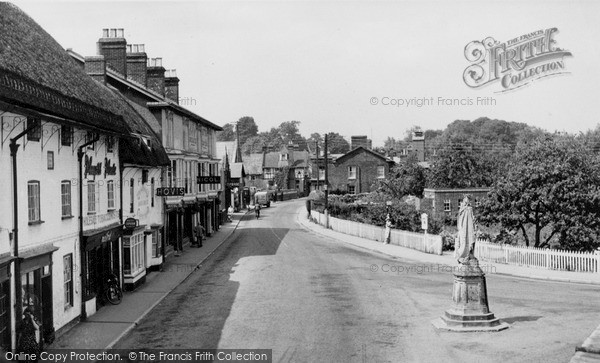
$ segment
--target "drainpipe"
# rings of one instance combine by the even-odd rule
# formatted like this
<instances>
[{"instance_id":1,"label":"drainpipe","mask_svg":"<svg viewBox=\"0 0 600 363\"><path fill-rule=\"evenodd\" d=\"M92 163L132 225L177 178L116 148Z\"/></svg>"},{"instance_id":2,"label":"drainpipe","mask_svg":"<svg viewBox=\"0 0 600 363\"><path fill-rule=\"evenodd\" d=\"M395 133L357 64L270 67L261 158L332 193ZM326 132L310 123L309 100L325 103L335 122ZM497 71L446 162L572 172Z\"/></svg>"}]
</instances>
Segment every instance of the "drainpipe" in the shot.
<instances>
[{"instance_id":1,"label":"drainpipe","mask_svg":"<svg viewBox=\"0 0 600 363\"><path fill-rule=\"evenodd\" d=\"M122 226L123 222L123 180L124 164L121 159L119 154L119 174L120 172L119 181L119 195L120 201L119 218L119 222ZM119 276L121 287L124 283L123 264L124 263L123 258L120 258L119 267ZM119 255L122 256L123 254L122 247L120 244L120 248Z\"/></svg>"},{"instance_id":2,"label":"drainpipe","mask_svg":"<svg viewBox=\"0 0 600 363\"><path fill-rule=\"evenodd\" d=\"M17 175L17 154L19 146L16 142L25 135L37 127L37 125L31 125L22 132L18 134L15 138L11 138L10 143L10 152L12 160L13 182L13 253L15 266L14 270L15 280L15 299L16 303L15 312L16 317L15 322L15 327L20 323L22 315L22 291L20 265L18 241L18 188L17 184L18 180Z\"/></svg>"},{"instance_id":3,"label":"drainpipe","mask_svg":"<svg viewBox=\"0 0 600 363\"><path fill-rule=\"evenodd\" d=\"M84 269L84 258L85 250L83 244L83 180L82 161L85 154L83 149L99 140L99 136L96 135L92 140L78 147L77 155L78 159L79 197L79 230L80 252L80 280L82 284L81 309L81 320L85 321L87 318L84 297L85 296L84 292L86 289L87 282L84 278L84 272L87 267L86 265Z\"/></svg>"}]
</instances>

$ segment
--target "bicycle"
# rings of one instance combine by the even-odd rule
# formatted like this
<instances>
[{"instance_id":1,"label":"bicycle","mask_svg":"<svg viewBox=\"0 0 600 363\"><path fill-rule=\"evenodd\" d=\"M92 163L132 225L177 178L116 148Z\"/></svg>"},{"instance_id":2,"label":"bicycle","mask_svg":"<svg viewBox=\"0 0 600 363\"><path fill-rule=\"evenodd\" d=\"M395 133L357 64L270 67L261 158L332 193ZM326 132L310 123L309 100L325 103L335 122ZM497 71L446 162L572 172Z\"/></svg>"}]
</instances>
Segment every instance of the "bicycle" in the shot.
<instances>
[{"instance_id":1,"label":"bicycle","mask_svg":"<svg viewBox=\"0 0 600 363\"><path fill-rule=\"evenodd\" d=\"M114 274L109 274L105 282L105 288L104 295L107 301L113 305L117 305L121 303L123 295L121 288L120 288L117 276Z\"/></svg>"}]
</instances>

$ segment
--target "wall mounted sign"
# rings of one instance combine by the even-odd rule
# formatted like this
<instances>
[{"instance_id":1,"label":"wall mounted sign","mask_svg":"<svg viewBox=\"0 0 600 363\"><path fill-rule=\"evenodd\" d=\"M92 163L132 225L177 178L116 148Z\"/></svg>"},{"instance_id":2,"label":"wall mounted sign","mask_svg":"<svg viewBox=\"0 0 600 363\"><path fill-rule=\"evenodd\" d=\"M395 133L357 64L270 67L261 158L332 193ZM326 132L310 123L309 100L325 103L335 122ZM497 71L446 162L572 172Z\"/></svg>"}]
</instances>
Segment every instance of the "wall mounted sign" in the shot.
<instances>
[{"instance_id":1,"label":"wall mounted sign","mask_svg":"<svg viewBox=\"0 0 600 363\"><path fill-rule=\"evenodd\" d=\"M156 196L181 196L185 195L185 187L161 187L156 189Z\"/></svg>"},{"instance_id":2,"label":"wall mounted sign","mask_svg":"<svg viewBox=\"0 0 600 363\"><path fill-rule=\"evenodd\" d=\"M197 179L197 183L200 184L218 184L222 181L221 180L220 176L198 176Z\"/></svg>"}]
</instances>

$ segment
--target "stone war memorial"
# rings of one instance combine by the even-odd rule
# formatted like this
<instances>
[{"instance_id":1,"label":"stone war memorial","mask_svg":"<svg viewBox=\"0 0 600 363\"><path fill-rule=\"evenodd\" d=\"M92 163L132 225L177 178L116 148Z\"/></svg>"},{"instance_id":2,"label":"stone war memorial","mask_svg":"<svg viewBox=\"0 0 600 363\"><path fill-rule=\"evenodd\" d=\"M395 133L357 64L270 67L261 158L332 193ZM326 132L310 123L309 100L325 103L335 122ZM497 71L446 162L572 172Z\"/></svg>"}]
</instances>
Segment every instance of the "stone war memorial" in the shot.
<instances>
[{"instance_id":1,"label":"stone war memorial","mask_svg":"<svg viewBox=\"0 0 600 363\"><path fill-rule=\"evenodd\" d=\"M453 304L441 317L431 321L437 329L450 331L463 332L492 331L499 331L509 328L508 324L502 322L491 313L489 309L485 275L479 266L479 262L473 253L475 244L474 221L473 213L469 197L465 196L461 205L457 219L458 235L455 245L455 256L458 261L458 268L454 269L454 278L452 298Z\"/></svg>"}]
</instances>

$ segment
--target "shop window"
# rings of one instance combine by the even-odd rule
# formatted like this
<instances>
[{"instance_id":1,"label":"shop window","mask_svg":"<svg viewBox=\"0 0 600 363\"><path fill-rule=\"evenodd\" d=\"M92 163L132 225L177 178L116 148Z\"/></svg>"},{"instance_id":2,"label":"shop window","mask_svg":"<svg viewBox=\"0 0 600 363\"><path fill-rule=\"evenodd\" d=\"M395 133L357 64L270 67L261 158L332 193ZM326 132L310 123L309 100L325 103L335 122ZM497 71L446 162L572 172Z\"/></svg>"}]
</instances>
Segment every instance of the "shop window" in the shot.
<instances>
[{"instance_id":1,"label":"shop window","mask_svg":"<svg viewBox=\"0 0 600 363\"><path fill-rule=\"evenodd\" d=\"M68 254L63 257L64 287L64 303L65 309L69 308L73 306L73 280L72 276L73 268L73 263L72 254Z\"/></svg>"},{"instance_id":2,"label":"shop window","mask_svg":"<svg viewBox=\"0 0 600 363\"><path fill-rule=\"evenodd\" d=\"M40 181L28 181L28 211L29 223L36 223L41 222L40 201Z\"/></svg>"},{"instance_id":3,"label":"shop window","mask_svg":"<svg viewBox=\"0 0 600 363\"><path fill-rule=\"evenodd\" d=\"M123 270L125 275L134 276L145 269L144 250L144 236L142 232L137 234L123 237Z\"/></svg>"},{"instance_id":4,"label":"shop window","mask_svg":"<svg viewBox=\"0 0 600 363\"><path fill-rule=\"evenodd\" d=\"M71 200L71 185L70 181L66 180L61 182L61 198L62 210L61 214L63 218L65 218L72 217Z\"/></svg>"}]
</instances>

